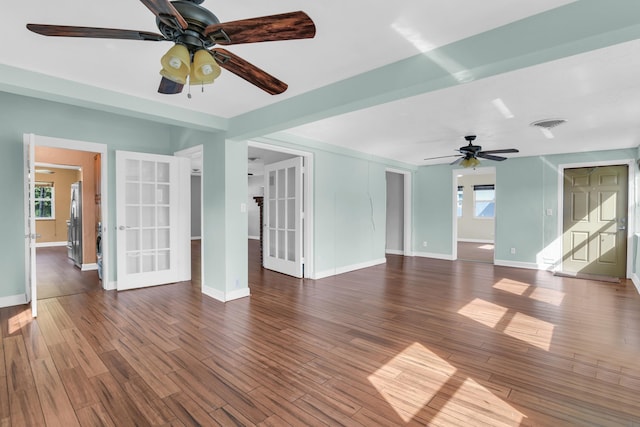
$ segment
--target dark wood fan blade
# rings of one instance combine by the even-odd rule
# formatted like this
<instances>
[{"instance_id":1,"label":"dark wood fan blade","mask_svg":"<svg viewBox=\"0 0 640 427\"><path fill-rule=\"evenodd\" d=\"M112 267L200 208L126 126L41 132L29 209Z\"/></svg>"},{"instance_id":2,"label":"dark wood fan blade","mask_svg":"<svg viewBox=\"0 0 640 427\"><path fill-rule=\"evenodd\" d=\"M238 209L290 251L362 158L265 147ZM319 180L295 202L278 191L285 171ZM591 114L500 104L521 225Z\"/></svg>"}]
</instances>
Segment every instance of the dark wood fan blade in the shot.
<instances>
[{"instance_id":1,"label":"dark wood fan blade","mask_svg":"<svg viewBox=\"0 0 640 427\"><path fill-rule=\"evenodd\" d=\"M477 154L477 158L478 157L490 160L499 161L503 161L507 159L506 157L491 155L492 154L487 154L487 152L480 152L478 153Z\"/></svg>"},{"instance_id":2,"label":"dark wood fan blade","mask_svg":"<svg viewBox=\"0 0 640 427\"><path fill-rule=\"evenodd\" d=\"M168 0L139 0L148 8L163 22L173 28L178 29L187 29L188 24L182 16Z\"/></svg>"},{"instance_id":3,"label":"dark wood fan blade","mask_svg":"<svg viewBox=\"0 0 640 427\"><path fill-rule=\"evenodd\" d=\"M173 81L164 77L162 77L158 90L158 93L165 94L177 94L182 92L184 85Z\"/></svg>"},{"instance_id":4,"label":"dark wood fan blade","mask_svg":"<svg viewBox=\"0 0 640 427\"><path fill-rule=\"evenodd\" d=\"M423 159L426 161L427 160L432 160L444 158L454 157L458 157L461 155L448 155L446 156L442 156L427 158Z\"/></svg>"},{"instance_id":5,"label":"dark wood fan blade","mask_svg":"<svg viewBox=\"0 0 640 427\"><path fill-rule=\"evenodd\" d=\"M482 153L487 154L491 154L510 153L517 153L520 151L517 149L500 149L496 150L490 150L482 151Z\"/></svg>"},{"instance_id":6,"label":"dark wood fan blade","mask_svg":"<svg viewBox=\"0 0 640 427\"><path fill-rule=\"evenodd\" d=\"M301 11L288 13L254 18L223 23L210 25L204 30L204 35L211 38L217 44L225 45L271 41L275 41L310 38L314 38L316 31L315 24L307 14Z\"/></svg>"},{"instance_id":7,"label":"dark wood fan blade","mask_svg":"<svg viewBox=\"0 0 640 427\"><path fill-rule=\"evenodd\" d=\"M287 90L288 85L252 64L225 49L220 48L216 48L211 50L214 57L221 67L233 73L261 89L273 95L279 94Z\"/></svg>"},{"instance_id":8,"label":"dark wood fan blade","mask_svg":"<svg viewBox=\"0 0 640 427\"><path fill-rule=\"evenodd\" d=\"M27 24L27 28L31 31L46 36L75 37L121 39L138 40L161 41L166 40L164 36L154 33L141 31L106 28L67 26L37 24Z\"/></svg>"}]
</instances>

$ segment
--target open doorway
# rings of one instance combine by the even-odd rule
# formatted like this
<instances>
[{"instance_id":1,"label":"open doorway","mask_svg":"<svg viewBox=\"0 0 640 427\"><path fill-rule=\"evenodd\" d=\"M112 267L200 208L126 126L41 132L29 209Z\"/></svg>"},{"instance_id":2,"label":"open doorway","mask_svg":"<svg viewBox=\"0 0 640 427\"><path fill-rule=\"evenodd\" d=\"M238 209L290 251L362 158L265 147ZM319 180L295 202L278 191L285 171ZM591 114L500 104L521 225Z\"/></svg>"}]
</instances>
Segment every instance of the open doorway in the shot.
<instances>
[{"instance_id":1,"label":"open doorway","mask_svg":"<svg viewBox=\"0 0 640 427\"><path fill-rule=\"evenodd\" d=\"M41 146L35 146L35 175L36 255L37 299L43 299L86 292L101 289L98 258L101 254L100 249L101 200L100 153Z\"/></svg>"},{"instance_id":2,"label":"open doorway","mask_svg":"<svg viewBox=\"0 0 640 427\"><path fill-rule=\"evenodd\" d=\"M80 274L84 285L85 278L89 276L88 285L89 289L109 289L108 258L109 238L104 213L108 211L107 200L101 197L107 193L106 171L107 167L106 144L101 144L24 134L25 157L24 192L25 214L25 253L26 301L31 303L32 316L37 317L37 299L48 295L38 295L38 279L46 279L45 272L51 272L46 263L38 267L38 238L42 238L44 229L38 230L37 215L50 217L40 221L47 221L56 229L51 242L41 242L42 252L46 248L55 248L72 269L63 270L63 281L68 283L69 279L64 273ZM81 239L84 243L76 248L76 259L69 262L69 236L65 213L56 214L55 205L55 180L51 177L57 172L47 168L56 166L61 176L66 169L72 170L70 179L81 182L86 190L81 196L77 193L78 201L85 207L78 216L83 224L76 230L77 236L73 239ZM76 293L79 289L66 287L48 296ZM49 259L49 265L59 266L64 263ZM64 221L64 225L54 224L57 215ZM41 183L40 188L36 194L38 174ZM61 195L66 194L67 188L60 188ZM40 174L36 173L36 161L39 165ZM46 222L42 222L42 227L46 228ZM66 205L63 200L57 204ZM38 278L37 270L42 271ZM36 216L36 206L39 210Z\"/></svg>"},{"instance_id":3,"label":"open doorway","mask_svg":"<svg viewBox=\"0 0 640 427\"><path fill-rule=\"evenodd\" d=\"M248 145L248 190L247 199L249 250L249 271L260 271L265 264L276 271L301 277L314 278L313 259L313 238L312 179L313 157L311 153L250 141ZM271 204L264 200L265 192L265 173L278 165L295 160L299 159L304 166L299 168L301 178L298 184L300 192L297 202L291 199L289 194L280 202L281 194L275 195ZM286 209L288 218L294 218L287 213L295 210L300 217L300 223L292 230L289 219L283 223L273 223L274 229L269 228L267 222L270 210ZM281 173L271 172L276 184L285 177L290 184L293 170L290 166ZM301 263L301 269L294 274L290 264L294 260L293 264ZM300 239L291 239L295 233ZM293 244L294 240L299 242L299 247ZM287 189L294 188L287 185ZM275 215L271 214L275 222ZM280 216L282 220L286 217ZM285 226L280 230L281 225ZM294 205L299 207L294 209Z\"/></svg>"},{"instance_id":4,"label":"open doorway","mask_svg":"<svg viewBox=\"0 0 640 427\"><path fill-rule=\"evenodd\" d=\"M481 168L458 170L454 170L456 180L454 200L456 200L455 211L455 228L457 259L468 261L494 263L495 243L495 206L496 202L495 193L496 176L494 168L488 168Z\"/></svg>"}]
</instances>

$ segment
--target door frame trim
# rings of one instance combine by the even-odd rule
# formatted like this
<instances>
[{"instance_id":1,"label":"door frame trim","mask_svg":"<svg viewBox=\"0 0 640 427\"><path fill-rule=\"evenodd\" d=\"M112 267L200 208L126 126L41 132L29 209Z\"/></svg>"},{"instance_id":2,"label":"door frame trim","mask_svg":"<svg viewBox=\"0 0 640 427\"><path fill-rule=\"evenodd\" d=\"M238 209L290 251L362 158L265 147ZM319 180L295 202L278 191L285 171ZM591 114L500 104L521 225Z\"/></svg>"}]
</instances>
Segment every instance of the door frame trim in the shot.
<instances>
[{"instance_id":1,"label":"door frame trim","mask_svg":"<svg viewBox=\"0 0 640 427\"><path fill-rule=\"evenodd\" d=\"M247 141L248 146L261 149L289 154L297 156L303 157L303 179L304 183L303 188L303 208L305 213L303 231L303 252L304 260L303 277L306 278L316 279L315 275L314 250L314 190L314 179L313 162L314 154L311 152L294 149L251 140Z\"/></svg>"},{"instance_id":2,"label":"door frame trim","mask_svg":"<svg viewBox=\"0 0 640 427\"><path fill-rule=\"evenodd\" d=\"M635 234L635 183L636 176L635 159L625 159L597 161L559 164L557 167L558 183L558 208L556 213L557 219L557 230L556 239L558 248L557 259L558 260L553 270L555 272L563 272L563 218L564 206L563 202L564 198L564 173L565 169L611 166L622 166L626 165L628 167L627 198L627 230L626 239L627 245L626 270L626 278L631 278L633 273L633 237Z\"/></svg>"},{"instance_id":3,"label":"door frame trim","mask_svg":"<svg viewBox=\"0 0 640 427\"><path fill-rule=\"evenodd\" d=\"M83 151L100 154L101 164L101 194L105 196L101 200L102 236L102 247L103 251L102 268L102 288L106 290L115 289L115 285L109 281L110 277L110 254L109 250L110 236L108 223L109 219L108 214L109 210L108 195L108 149L107 144L44 136L35 134L24 134L24 138L32 138L34 149L37 147L46 147L59 148L77 151ZM36 280L32 282L31 297L32 300L37 299L37 275Z\"/></svg>"}]
</instances>

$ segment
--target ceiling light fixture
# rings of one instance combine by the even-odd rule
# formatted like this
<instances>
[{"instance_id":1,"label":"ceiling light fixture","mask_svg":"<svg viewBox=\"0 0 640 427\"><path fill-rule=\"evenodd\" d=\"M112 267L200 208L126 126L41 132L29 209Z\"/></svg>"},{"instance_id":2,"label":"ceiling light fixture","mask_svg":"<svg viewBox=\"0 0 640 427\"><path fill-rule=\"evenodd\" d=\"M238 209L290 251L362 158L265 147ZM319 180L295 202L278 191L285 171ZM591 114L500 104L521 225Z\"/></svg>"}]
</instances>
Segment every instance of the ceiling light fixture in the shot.
<instances>
[{"instance_id":1,"label":"ceiling light fixture","mask_svg":"<svg viewBox=\"0 0 640 427\"><path fill-rule=\"evenodd\" d=\"M193 52L186 46L181 44L176 43L161 59L161 63L163 67L159 74L175 83L186 84L188 78L190 85L197 85L212 84L217 77L221 75L221 69L211 53L205 49L198 49Z\"/></svg>"},{"instance_id":2,"label":"ceiling light fixture","mask_svg":"<svg viewBox=\"0 0 640 427\"><path fill-rule=\"evenodd\" d=\"M480 163L480 162L477 158L473 157L469 157L464 159L460 162L460 165L464 168L473 168L477 167Z\"/></svg>"}]
</instances>

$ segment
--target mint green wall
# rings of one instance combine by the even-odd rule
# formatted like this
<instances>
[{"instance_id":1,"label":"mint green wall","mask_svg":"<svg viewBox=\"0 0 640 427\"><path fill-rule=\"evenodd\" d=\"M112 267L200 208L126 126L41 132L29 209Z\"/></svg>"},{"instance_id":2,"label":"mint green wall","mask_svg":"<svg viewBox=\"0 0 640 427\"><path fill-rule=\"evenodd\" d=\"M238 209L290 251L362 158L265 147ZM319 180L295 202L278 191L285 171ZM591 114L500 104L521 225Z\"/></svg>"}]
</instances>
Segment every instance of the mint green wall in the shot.
<instances>
[{"instance_id":1,"label":"mint green wall","mask_svg":"<svg viewBox=\"0 0 640 427\"><path fill-rule=\"evenodd\" d=\"M342 156L317 150L314 157L315 207L315 267L317 273L330 272L340 268L382 259L385 257L386 192L385 165L360 158Z\"/></svg>"},{"instance_id":2,"label":"mint green wall","mask_svg":"<svg viewBox=\"0 0 640 427\"><path fill-rule=\"evenodd\" d=\"M0 248L0 269L3 273L3 280L0 284L0 297L19 295L24 293L24 243L23 170L23 133L30 133L45 136L108 144L108 192L109 208L108 216L112 235L115 224L115 150L141 151L160 154L173 154L175 147L172 141L176 129L172 126L140 119L134 119L121 115L82 108L54 102L0 92L0 115L2 122L0 129L0 196L4 200L11 200L13 203L4 203L0 210L3 221L0 222L0 233L3 237L3 244ZM113 238L110 245L110 266L111 280L116 280L115 264L116 242ZM206 132L200 132L200 140L205 139Z\"/></svg>"},{"instance_id":3,"label":"mint green wall","mask_svg":"<svg viewBox=\"0 0 640 427\"><path fill-rule=\"evenodd\" d=\"M442 255L444 257L451 256L453 250L452 246L453 214L453 182L452 167L448 165L423 166L414 174L415 180L413 188L414 199L413 214L413 251L418 252ZM426 240L427 247L422 246Z\"/></svg>"}]
</instances>

